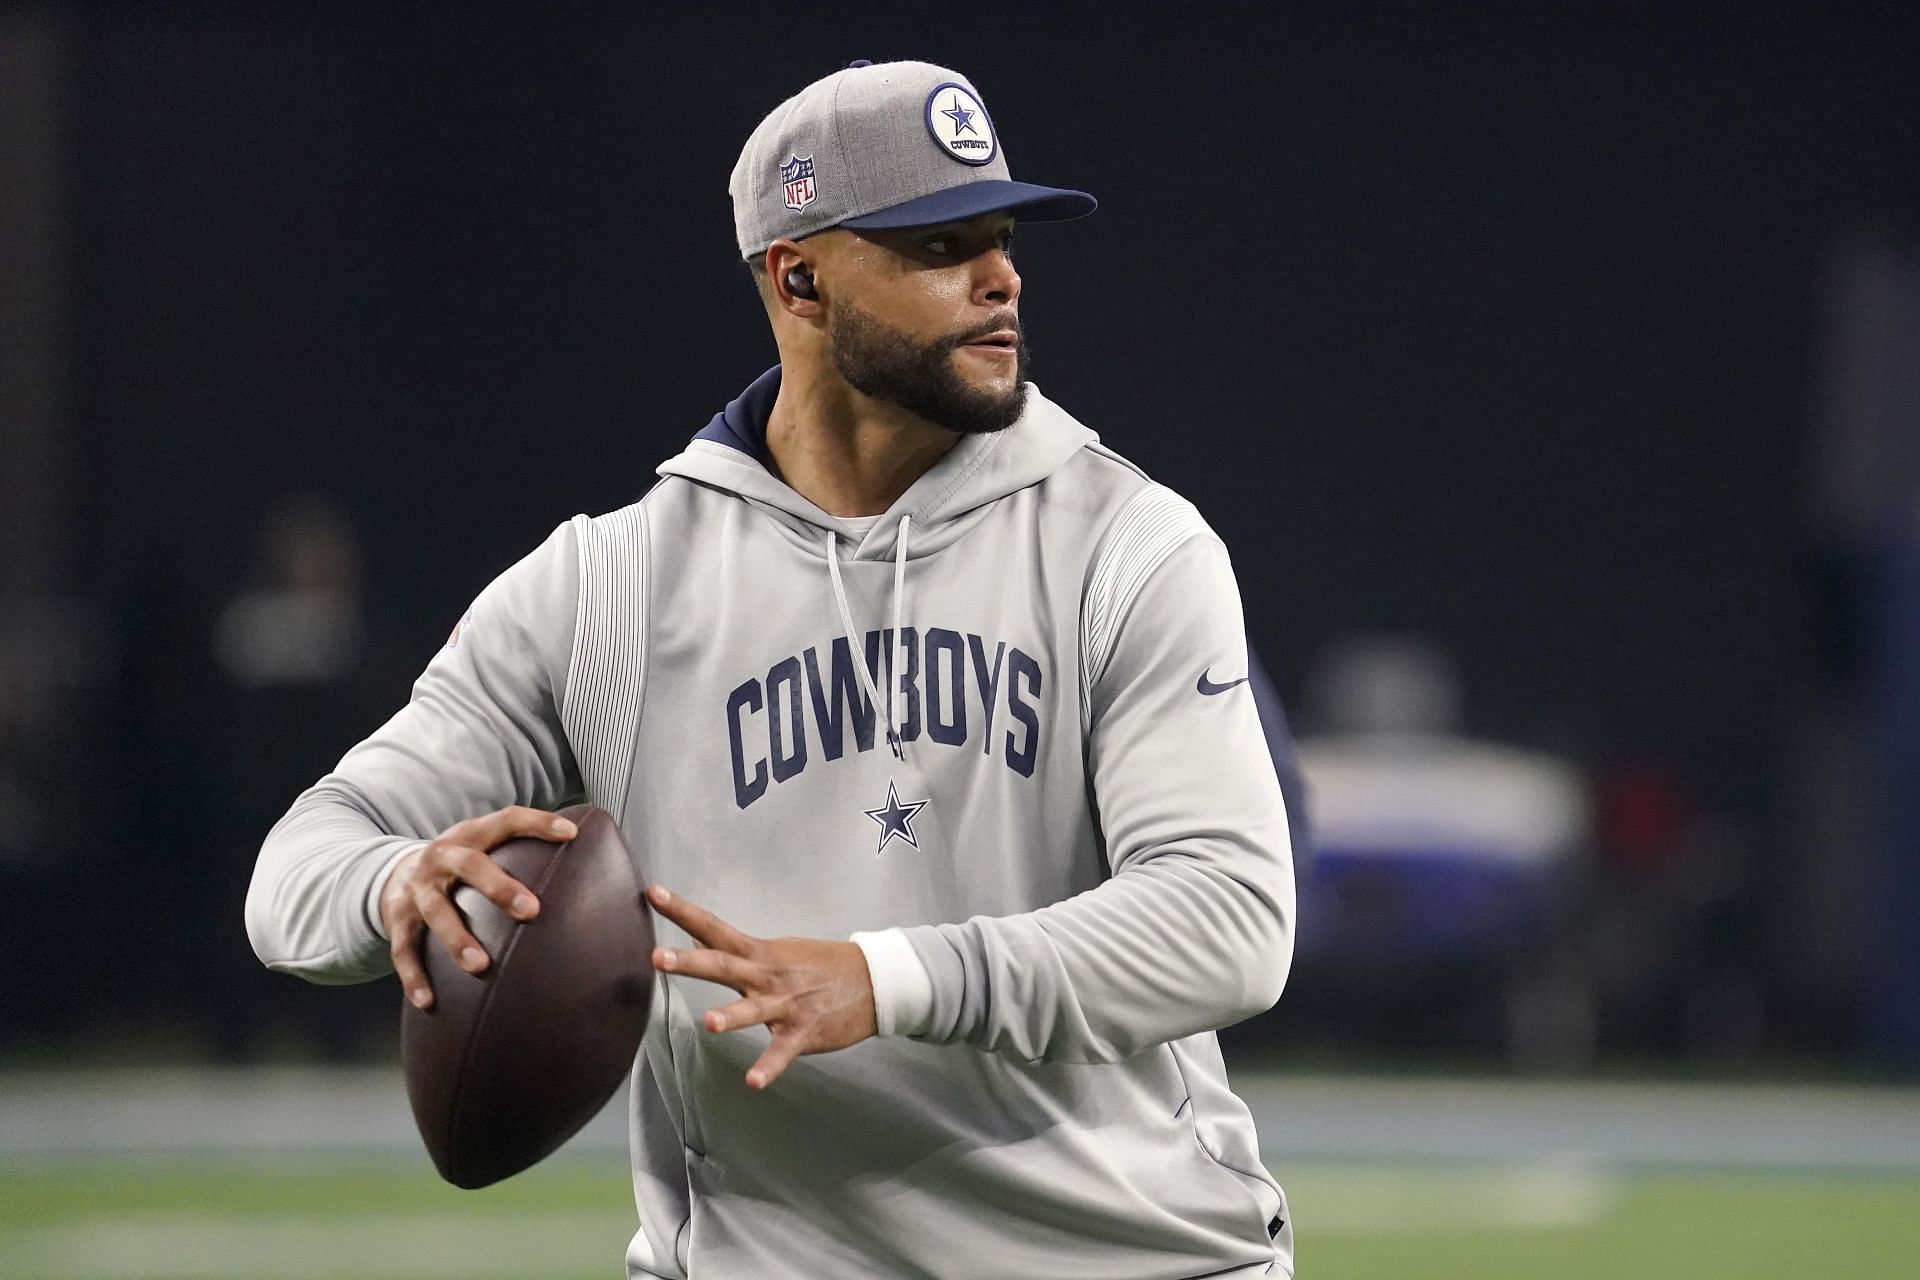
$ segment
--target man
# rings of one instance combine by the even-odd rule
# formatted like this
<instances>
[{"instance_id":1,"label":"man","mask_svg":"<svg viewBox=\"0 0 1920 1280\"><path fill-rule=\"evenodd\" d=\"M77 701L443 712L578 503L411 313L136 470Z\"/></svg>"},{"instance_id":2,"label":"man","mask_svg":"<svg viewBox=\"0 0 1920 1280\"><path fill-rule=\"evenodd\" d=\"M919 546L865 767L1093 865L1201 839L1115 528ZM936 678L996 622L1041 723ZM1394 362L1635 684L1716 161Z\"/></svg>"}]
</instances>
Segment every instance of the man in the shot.
<instances>
[{"instance_id":1,"label":"man","mask_svg":"<svg viewBox=\"0 0 1920 1280\"><path fill-rule=\"evenodd\" d=\"M628 1274L714 1280L788 1275L1092 1278L1291 1275L1292 1229L1243 1104L1229 1090L1213 1030L1270 1007L1290 964L1294 900L1285 809L1250 691L1240 604L1225 550L1189 504L1154 484L1026 382L1013 224L1090 213L1086 194L1013 182L980 95L955 71L908 62L855 65L806 88L757 127L731 177L737 234L773 327L781 361L712 419L640 503L598 519L577 516L484 591L400 713L301 798L266 840L248 903L249 932L267 964L320 981L358 981L393 967L416 1004L431 1001L417 952L427 931L473 972L488 963L446 896L462 880L524 920L538 903L485 855L506 838L572 834L549 810L582 796L612 812L656 884L662 988L631 1092L638 1232Z\"/></svg>"}]
</instances>

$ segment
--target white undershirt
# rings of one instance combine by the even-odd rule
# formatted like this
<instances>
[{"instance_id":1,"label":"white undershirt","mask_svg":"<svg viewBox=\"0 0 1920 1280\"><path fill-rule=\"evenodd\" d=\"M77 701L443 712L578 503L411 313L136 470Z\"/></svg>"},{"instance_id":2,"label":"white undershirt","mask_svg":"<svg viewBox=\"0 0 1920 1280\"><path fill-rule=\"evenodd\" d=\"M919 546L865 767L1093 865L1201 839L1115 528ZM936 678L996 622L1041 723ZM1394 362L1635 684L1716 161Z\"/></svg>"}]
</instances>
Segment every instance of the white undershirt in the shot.
<instances>
[{"instance_id":1,"label":"white undershirt","mask_svg":"<svg viewBox=\"0 0 1920 1280\"><path fill-rule=\"evenodd\" d=\"M877 1036L909 1036L923 1034L930 1026L933 1008L933 986L931 976L901 929L854 933L850 939L861 948L867 963L874 994Z\"/></svg>"}]
</instances>

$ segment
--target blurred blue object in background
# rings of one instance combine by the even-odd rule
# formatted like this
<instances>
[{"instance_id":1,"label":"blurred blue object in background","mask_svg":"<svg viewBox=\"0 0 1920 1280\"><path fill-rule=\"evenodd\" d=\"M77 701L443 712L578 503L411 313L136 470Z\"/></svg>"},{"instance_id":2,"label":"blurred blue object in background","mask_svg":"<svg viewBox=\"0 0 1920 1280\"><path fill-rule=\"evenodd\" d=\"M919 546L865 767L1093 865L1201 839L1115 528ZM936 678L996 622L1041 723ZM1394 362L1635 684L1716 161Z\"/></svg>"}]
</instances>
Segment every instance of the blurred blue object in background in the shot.
<instances>
[{"instance_id":1,"label":"blurred blue object in background","mask_svg":"<svg viewBox=\"0 0 1920 1280\"><path fill-rule=\"evenodd\" d=\"M1920 1065L1920 493L1915 493L1912 505L1889 537L1872 579L1867 687L1869 734L1873 742L1871 820L1876 830L1880 893L1873 914L1876 959L1867 976L1866 1034L1886 1058Z\"/></svg>"}]
</instances>

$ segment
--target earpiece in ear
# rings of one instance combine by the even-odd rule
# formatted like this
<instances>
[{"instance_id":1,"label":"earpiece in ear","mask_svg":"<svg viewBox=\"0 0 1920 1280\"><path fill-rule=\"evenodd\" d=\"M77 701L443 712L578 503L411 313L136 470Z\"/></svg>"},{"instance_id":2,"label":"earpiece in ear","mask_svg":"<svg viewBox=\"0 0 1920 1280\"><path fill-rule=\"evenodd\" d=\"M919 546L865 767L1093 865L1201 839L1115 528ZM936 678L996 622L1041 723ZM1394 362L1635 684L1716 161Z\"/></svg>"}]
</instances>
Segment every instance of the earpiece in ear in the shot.
<instances>
[{"instance_id":1,"label":"earpiece in ear","mask_svg":"<svg viewBox=\"0 0 1920 1280\"><path fill-rule=\"evenodd\" d=\"M812 276L804 265L797 265L789 270L786 277L789 290L796 297L808 300L817 300L817 294Z\"/></svg>"}]
</instances>

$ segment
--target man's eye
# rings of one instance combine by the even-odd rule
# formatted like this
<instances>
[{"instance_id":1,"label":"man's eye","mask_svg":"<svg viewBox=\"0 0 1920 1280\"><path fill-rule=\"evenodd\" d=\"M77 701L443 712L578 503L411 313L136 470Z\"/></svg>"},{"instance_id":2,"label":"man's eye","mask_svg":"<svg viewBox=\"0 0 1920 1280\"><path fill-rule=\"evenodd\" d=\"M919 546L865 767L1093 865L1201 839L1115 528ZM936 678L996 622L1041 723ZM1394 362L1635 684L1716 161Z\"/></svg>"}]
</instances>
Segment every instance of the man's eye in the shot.
<instances>
[{"instance_id":1,"label":"man's eye","mask_svg":"<svg viewBox=\"0 0 1920 1280\"><path fill-rule=\"evenodd\" d=\"M951 237L940 237L924 241L922 245L923 250L936 255L945 256L951 252Z\"/></svg>"}]
</instances>

